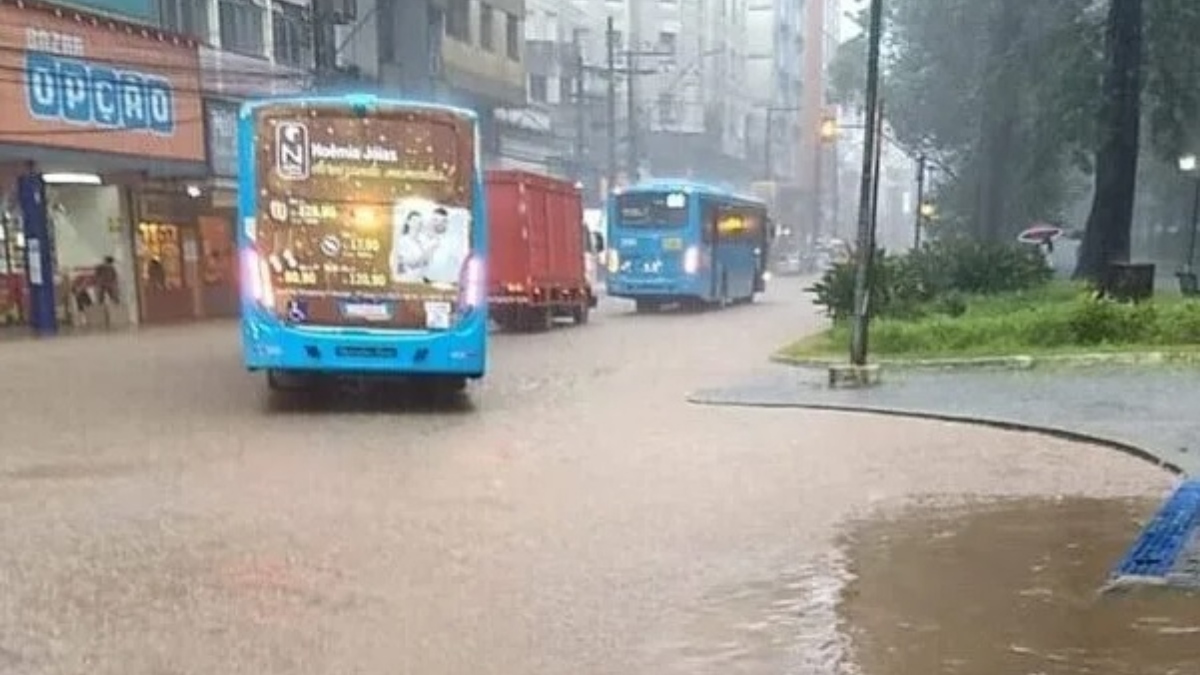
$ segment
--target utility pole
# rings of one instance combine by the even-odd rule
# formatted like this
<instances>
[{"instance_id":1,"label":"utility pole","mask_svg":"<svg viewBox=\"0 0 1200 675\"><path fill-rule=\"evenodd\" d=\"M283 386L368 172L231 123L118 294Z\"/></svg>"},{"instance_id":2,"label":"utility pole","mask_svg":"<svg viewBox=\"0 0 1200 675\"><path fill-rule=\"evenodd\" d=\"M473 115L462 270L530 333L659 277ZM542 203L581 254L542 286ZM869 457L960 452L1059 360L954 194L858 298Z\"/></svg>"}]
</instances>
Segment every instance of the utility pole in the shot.
<instances>
[{"instance_id":1,"label":"utility pole","mask_svg":"<svg viewBox=\"0 0 1200 675\"><path fill-rule=\"evenodd\" d=\"M575 162L575 177L578 182L584 183L586 179L585 163L587 108L585 80L586 72L583 50L580 35L576 33L573 41L576 52L575 57L575 80L574 85L576 129L575 134L574 158Z\"/></svg>"},{"instance_id":2,"label":"utility pole","mask_svg":"<svg viewBox=\"0 0 1200 675\"><path fill-rule=\"evenodd\" d=\"M607 173L607 190L611 192L616 187L617 169L616 87L616 42L615 19L610 15L607 20L606 34L607 54L607 113L606 117L608 142Z\"/></svg>"},{"instance_id":3,"label":"utility pole","mask_svg":"<svg viewBox=\"0 0 1200 675\"><path fill-rule=\"evenodd\" d=\"M639 131L637 117L637 100L635 90L635 85L637 74L637 51L628 49L626 66L627 76L626 81L628 129L627 162L628 181L632 184L637 182L640 174Z\"/></svg>"},{"instance_id":4,"label":"utility pole","mask_svg":"<svg viewBox=\"0 0 1200 675\"><path fill-rule=\"evenodd\" d=\"M865 92L867 125L864 142L858 223L854 299L854 311L851 335L850 360L854 366L865 366L867 361L869 335L871 267L874 261L875 227L875 202L874 195L877 189L876 171L880 121L879 80L883 4L881 0L871 0L868 39L867 79Z\"/></svg>"},{"instance_id":5,"label":"utility pole","mask_svg":"<svg viewBox=\"0 0 1200 675\"><path fill-rule=\"evenodd\" d=\"M773 118L774 108L768 107L766 111L764 138L764 180L769 181L773 181L773 143L774 137Z\"/></svg>"},{"instance_id":6,"label":"utility pole","mask_svg":"<svg viewBox=\"0 0 1200 675\"><path fill-rule=\"evenodd\" d=\"M924 213L926 166L927 160L926 155L922 153L917 157L917 191L915 212L914 237L913 249L919 249L922 242L922 232L924 224Z\"/></svg>"}]
</instances>

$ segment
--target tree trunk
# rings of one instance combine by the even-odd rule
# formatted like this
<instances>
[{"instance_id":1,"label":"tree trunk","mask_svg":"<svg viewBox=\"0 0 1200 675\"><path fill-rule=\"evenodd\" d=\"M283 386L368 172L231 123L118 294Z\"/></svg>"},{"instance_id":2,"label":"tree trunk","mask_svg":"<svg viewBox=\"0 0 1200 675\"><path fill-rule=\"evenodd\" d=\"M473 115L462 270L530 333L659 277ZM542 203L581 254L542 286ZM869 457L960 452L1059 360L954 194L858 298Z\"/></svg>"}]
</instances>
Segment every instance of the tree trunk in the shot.
<instances>
[{"instance_id":1,"label":"tree trunk","mask_svg":"<svg viewBox=\"0 0 1200 675\"><path fill-rule=\"evenodd\" d=\"M1014 165L1013 158L1016 124L1019 113L1017 105L1019 97L1014 93L1020 85L1014 76L1013 53L1022 31L1021 6L1011 0L1000 0L998 5L993 2L994 12L989 33L988 75L984 93L979 151L980 168L976 210L976 225L978 237L988 241L1001 241L1013 226L1010 221Z\"/></svg>"},{"instance_id":2,"label":"tree trunk","mask_svg":"<svg viewBox=\"0 0 1200 675\"><path fill-rule=\"evenodd\" d=\"M1129 261L1139 149L1143 8L1143 0L1111 0L1106 23L1106 70L1104 78L1100 124L1100 141L1096 157L1095 189L1074 278L1103 283L1109 263Z\"/></svg>"}]
</instances>

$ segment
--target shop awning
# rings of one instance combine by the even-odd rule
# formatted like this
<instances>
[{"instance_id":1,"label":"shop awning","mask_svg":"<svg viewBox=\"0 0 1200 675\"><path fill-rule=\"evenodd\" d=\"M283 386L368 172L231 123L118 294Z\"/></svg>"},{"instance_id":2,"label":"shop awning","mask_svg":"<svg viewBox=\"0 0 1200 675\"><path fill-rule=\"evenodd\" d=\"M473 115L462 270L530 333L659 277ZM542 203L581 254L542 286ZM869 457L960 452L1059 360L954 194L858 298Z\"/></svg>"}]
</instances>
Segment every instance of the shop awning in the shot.
<instances>
[{"instance_id":1,"label":"shop awning","mask_svg":"<svg viewBox=\"0 0 1200 675\"><path fill-rule=\"evenodd\" d=\"M100 174L120 174L143 173L149 178L202 178L209 172L206 163L163 159L87 151L77 151L20 144L0 143L0 164L10 165L34 161L43 172L74 172Z\"/></svg>"}]
</instances>

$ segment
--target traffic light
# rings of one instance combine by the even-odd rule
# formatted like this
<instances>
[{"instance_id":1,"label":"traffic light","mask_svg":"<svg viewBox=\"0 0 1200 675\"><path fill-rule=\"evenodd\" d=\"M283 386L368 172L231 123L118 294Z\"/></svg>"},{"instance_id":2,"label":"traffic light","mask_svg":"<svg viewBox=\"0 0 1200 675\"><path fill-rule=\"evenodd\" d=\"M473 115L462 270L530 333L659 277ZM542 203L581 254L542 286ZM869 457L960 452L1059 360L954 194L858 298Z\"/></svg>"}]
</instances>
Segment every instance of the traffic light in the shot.
<instances>
[{"instance_id":1,"label":"traffic light","mask_svg":"<svg viewBox=\"0 0 1200 675\"><path fill-rule=\"evenodd\" d=\"M824 142L828 142L834 140L838 136L839 128L837 118L827 115L822 118L819 130L819 137Z\"/></svg>"}]
</instances>

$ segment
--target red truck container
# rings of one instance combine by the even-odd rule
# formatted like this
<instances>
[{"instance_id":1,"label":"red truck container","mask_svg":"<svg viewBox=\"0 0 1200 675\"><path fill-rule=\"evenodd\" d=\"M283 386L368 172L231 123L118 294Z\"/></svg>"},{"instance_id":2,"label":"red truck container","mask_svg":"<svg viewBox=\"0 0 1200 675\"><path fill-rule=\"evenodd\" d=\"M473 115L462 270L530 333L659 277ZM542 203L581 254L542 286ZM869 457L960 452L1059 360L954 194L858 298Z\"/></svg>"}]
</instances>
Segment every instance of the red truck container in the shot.
<instances>
[{"instance_id":1,"label":"red truck container","mask_svg":"<svg viewBox=\"0 0 1200 675\"><path fill-rule=\"evenodd\" d=\"M581 192L571 183L526 171L497 170L486 172L487 204L489 223L489 252L488 256L490 315L505 330L547 330L557 316L571 317L577 324L587 323L590 309L596 306L596 298L586 276L585 257L587 230L584 223Z\"/></svg>"}]
</instances>

